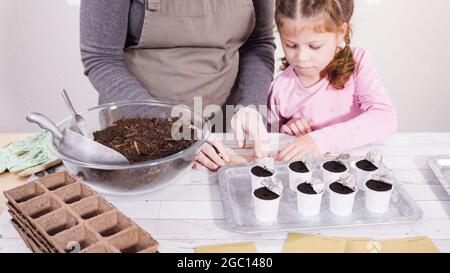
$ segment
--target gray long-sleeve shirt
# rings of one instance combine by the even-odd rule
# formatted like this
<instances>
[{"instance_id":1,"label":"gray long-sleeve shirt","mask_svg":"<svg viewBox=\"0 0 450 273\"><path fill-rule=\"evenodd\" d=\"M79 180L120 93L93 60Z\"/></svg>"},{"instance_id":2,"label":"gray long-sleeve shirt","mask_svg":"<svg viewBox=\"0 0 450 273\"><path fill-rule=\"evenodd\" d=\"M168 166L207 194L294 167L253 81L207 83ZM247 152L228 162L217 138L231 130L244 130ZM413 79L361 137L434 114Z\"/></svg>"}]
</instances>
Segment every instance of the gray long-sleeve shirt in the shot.
<instances>
[{"instance_id":1,"label":"gray long-sleeve shirt","mask_svg":"<svg viewBox=\"0 0 450 273\"><path fill-rule=\"evenodd\" d=\"M137 101L152 99L151 95L127 69L124 60L124 48L138 44L143 25L145 13L144 0L82 0L80 12L80 45L82 61L85 69L85 73L99 94L99 103L103 103L127 100ZM256 19L256 25L250 37L240 49L240 59L239 70L234 89L227 103L231 104L250 105L266 105L267 93L273 78L275 45L273 31L274 25L273 20L274 0L253 0Z\"/></svg>"}]
</instances>

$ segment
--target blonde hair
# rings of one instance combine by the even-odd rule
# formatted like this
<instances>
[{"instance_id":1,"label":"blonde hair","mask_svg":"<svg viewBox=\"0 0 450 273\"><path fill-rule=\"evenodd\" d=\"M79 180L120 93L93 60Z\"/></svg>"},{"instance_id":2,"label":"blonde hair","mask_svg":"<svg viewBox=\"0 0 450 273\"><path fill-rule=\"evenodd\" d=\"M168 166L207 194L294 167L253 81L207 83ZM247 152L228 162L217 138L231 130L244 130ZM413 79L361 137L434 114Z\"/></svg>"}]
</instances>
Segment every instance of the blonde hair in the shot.
<instances>
[{"instance_id":1,"label":"blonde hair","mask_svg":"<svg viewBox=\"0 0 450 273\"><path fill-rule=\"evenodd\" d=\"M281 31L283 24L283 18L296 19L300 16L304 18L312 18L318 16L324 16L325 24L317 26L313 30L320 32L338 32L339 28L345 23L349 26L348 27L344 37L345 43L345 47L336 53L334 58L330 63L320 74L321 78L327 78L336 89L343 89L353 73L355 69L356 65L351 47L350 48L352 30L350 26L350 21L352 17L354 9L354 0L276 0L276 7L275 18L278 29ZM289 65L285 57L282 60L282 69L286 69Z\"/></svg>"}]
</instances>

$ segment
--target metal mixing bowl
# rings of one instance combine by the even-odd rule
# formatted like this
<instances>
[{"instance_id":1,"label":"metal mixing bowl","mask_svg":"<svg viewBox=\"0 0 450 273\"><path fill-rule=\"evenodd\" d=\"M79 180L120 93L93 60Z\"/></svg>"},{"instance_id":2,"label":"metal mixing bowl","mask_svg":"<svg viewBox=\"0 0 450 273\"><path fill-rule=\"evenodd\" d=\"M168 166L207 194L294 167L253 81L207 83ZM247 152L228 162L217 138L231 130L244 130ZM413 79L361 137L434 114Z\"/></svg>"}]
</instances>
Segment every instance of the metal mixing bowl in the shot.
<instances>
[{"instance_id":1,"label":"metal mixing bowl","mask_svg":"<svg viewBox=\"0 0 450 273\"><path fill-rule=\"evenodd\" d=\"M79 177L100 193L114 195L131 195L142 194L156 191L176 181L190 169L195 161L195 154L197 149L204 144L210 133L209 123L204 120L201 114L190 108L163 102L151 101L143 102L123 102L106 104L91 108L80 113L93 131L99 131L109 126L115 121L125 118L133 118L137 117L148 118L158 117L165 118L182 116L183 120L194 124L198 129L198 135L193 145L175 154L155 160L129 164L95 164L83 162L68 156L58 149L58 142L54 139L49 148L57 157L61 159L64 165L70 173ZM61 130L68 128L77 131L71 116L57 124Z\"/></svg>"}]
</instances>

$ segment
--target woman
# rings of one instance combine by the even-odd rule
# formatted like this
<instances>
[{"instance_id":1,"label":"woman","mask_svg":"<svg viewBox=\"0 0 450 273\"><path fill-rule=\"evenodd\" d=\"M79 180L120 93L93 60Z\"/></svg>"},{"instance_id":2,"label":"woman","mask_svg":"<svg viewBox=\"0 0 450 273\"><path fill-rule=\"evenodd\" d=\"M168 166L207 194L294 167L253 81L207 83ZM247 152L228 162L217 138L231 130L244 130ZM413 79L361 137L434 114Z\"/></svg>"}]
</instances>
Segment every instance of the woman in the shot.
<instances>
[{"instance_id":1,"label":"woman","mask_svg":"<svg viewBox=\"0 0 450 273\"><path fill-rule=\"evenodd\" d=\"M128 100L142 101L155 99L193 106L195 97L202 97L203 108L211 103L222 106L229 104L245 106L234 113L232 123L238 145L243 146L246 133L259 141L256 145L256 156L263 157L268 138L265 131L256 128L264 128L262 119L258 112L247 106L252 105L266 105L267 91L273 78L274 60L273 13L274 1L246 0L122 0L118 1L100 0L93 1L83 0L81 4L81 55L86 74L99 94L99 104ZM209 140L198 153L196 166L202 165L214 170L224 165L229 158L220 141ZM259 126L251 126L247 121L256 119ZM222 154L223 158L218 157L217 150Z\"/></svg>"}]
</instances>

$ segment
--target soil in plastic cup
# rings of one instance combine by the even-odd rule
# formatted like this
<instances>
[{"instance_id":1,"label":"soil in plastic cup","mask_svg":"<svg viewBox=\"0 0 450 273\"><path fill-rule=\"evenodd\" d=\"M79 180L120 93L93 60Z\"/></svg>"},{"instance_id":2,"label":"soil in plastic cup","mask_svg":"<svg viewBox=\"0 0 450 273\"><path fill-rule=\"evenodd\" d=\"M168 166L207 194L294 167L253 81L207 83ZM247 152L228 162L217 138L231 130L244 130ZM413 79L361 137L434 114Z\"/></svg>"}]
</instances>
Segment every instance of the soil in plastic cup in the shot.
<instances>
[{"instance_id":1,"label":"soil in plastic cup","mask_svg":"<svg viewBox=\"0 0 450 273\"><path fill-rule=\"evenodd\" d=\"M263 168L264 167L259 166L255 166L251 168L249 172L251 177L252 188L252 192L261 187L263 187L263 185L261 184L264 179L271 178L273 177L275 173Z\"/></svg>"},{"instance_id":2,"label":"soil in plastic cup","mask_svg":"<svg viewBox=\"0 0 450 273\"><path fill-rule=\"evenodd\" d=\"M328 162L324 162L321 166L323 176L323 180L327 188L331 183L336 181L343 175L348 172L348 167L339 162L335 161L326 161Z\"/></svg>"},{"instance_id":3,"label":"soil in plastic cup","mask_svg":"<svg viewBox=\"0 0 450 273\"><path fill-rule=\"evenodd\" d=\"M381 214L385 213L388 210L393 189L393 185L382 181L374 180L368 180L365 184L365 205L366 209L374 213Z\"/></svg>"},{"instance_id":4,"label":"soil in plastic cup","mask_svg":"<svg viewBox=\"0 0 450 273\"><path fill-rule=\"evenodd\" d=\"M323 195L323 191L320 193L316 193L313 188L311 184L307 183L300 183L297 188L297 209L300 214L307 216L317 216L320 212L321 204Z\"/></svg>"},{"instance_id":5,"label":"soil in plastic cup","mask_svg":"<svg viewBox=\"0 0 450 273\"><path fill-rule=\"evenodd\" d=\"M302 161L289 162L288 167L289 183L289 187L292 191L296 192L297 190L297 186L302 183L311 180L312 176L312 173Z\"/></svg>"},{"instance_id":6,"label":"soil in plastic cup","mask_svg":"<svg viewBox=\"0 0 450 273\"><path fill-rule=\"evenodd\" d=\"M355 171L356 180L357 180L358 189L363 190L365 189L364 183L366 182L369 176L378 170L378 168L371 162L365 159L354 162L352 162L352 167L354 167Z\"/></svg>"},{"instance_id":7,"label":"soil in plastic cup","mask_svg":"<svg viewBox=\"0 0 450 273\"><path fill-rule=\"evenodd\" d=\"M253 192L254 205L255 211L255 215L258 220L262 222L272 222L277 220L279 207L281 196L271 191L265 187L260 187Z\"/></svg>"},{"instance_id":8,"label":"soil in plastic cup","mask_svg":"<svg viewBox=\"0 0 450 273\"><path fill-rule=\"evenodd\" d=\"M351 215L357 190L353 190L347 187L342 184L337 182L334 182L329 185L329 193L330 201L329 199L330 211L334 214L340 216L347 216Z\"/></svg>"}]
</instances>

